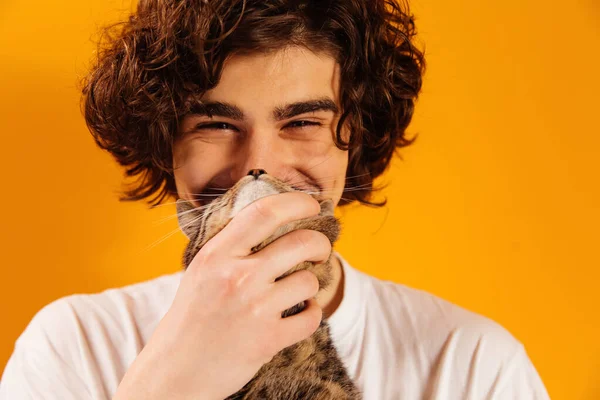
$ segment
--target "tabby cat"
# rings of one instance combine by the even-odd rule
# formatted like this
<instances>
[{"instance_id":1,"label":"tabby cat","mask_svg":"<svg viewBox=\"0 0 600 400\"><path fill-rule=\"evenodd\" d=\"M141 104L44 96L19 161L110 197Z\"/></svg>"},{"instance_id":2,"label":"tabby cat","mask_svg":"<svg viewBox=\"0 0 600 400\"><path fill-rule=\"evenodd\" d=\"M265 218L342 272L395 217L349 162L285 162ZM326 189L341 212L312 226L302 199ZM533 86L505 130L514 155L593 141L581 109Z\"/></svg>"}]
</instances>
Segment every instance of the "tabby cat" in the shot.
<instances>
[{"instance_id":1,"label":"tabby cat","mask_svg":"<svg viewBox=\"0 0 600 400\"><path fill-rule=\"evenodd\" d=\"M226 400L256 400L260 399L287 400L359 400L363 397L348 375L342 362L339 358L330 336L327 321L323 318L318 329L308 338L284 349L274 356L271 361L263 365L252 379L239 391L229 396ZM181 199L176 202L180 228L190 240L183 257L184 268L186 268L204 244L222 230L237 212L252 202L266 196L296 190L289 185L267 174L262 170L252 170L229 190L201 208L196 208L193 203ZM332 244L337 240L340 228L338 220L333 215L333 202L329 199L324 199L313 196L320 202L321 212L317 216L295 221L281 227L269 238L253 248L251 252L257 252L284 234L299 229L311 229L321 232L327 236ZM304 262L292 268L276 280L302 269L308 269L315 274L319 282L319 290L325 289L331 282L331 260L334 255L330 254L328 261L320 264ZM282 312L283 318L301 312L306 304L302 302Z\"/></svg>"}]
</instances>

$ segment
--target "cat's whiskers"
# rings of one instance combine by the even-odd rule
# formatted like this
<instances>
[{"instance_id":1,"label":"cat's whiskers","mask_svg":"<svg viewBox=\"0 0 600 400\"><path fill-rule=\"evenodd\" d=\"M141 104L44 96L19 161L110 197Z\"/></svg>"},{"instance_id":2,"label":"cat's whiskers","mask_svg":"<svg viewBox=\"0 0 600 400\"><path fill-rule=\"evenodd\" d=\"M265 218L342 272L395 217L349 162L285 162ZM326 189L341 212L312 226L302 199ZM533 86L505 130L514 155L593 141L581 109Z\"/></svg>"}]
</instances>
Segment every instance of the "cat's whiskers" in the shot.
<instances>
[{"instance_id":1,"label":"cat's whiskers","mask_svg":"<svg viewBox=\"0 0 600 400\"><path fill-rule=\"evenodd\" d=\"M189 192L185 192L185 195L189 197L189 196L193 196L212 197L216 197L221 196L226 192L220 193L206 193L202 192L198 193ZM187 201L189 201L188 199Z\"/></svg>"},{"instance_id":2,"label":"cat's whiskers","mask_svg":"<svg viewBox=\"0 0 600 400\"><path fill-rule=\"evenodd\" d=\"M164 223L168 221L186 214L201 211L208 207L211 203L180 213L175 213L157 220L154 224L157 225ZM338 193L338 191L333 189L321 190L316 190L306 189L301 191L310 195L316 195L321 196L334 195ZM365 183L365 184L353 186L347 186L342 190L342 194L347 193L361 191L371 188L372 183ZM201 197L206 198L216 198L222 196L224 194L194 193L186 193L187 196ZM317 180L318 183L322 184L326 182L332 182L337 179L332 175ZM362 174L344 178L347 180L368 175L370 174ZM286 182L287 185L293 186L299 183L304 183L304 181L300 181L298 182ZM219 190L226 191L230 189L222 188L206 188L212 190ZM154 206L155 207L174 204L178 202L172 202ZM352 201L353 199L341 197L340 199L347 201Z\"/></svg>"},{"instance_id":3,"label":"cat's whiskers","mask_svg":"<svg viewBox=\"0 0 600 400\"><path fill-rule=\"evenodd\" d=\"M193 209L178 213L173 214L159 219L154 222L155 225L159 225L168 221L175 218L179 218L181 216L186 215L190 213L196 212L200 212L209 207L211 205L209 204L202 206L193 208Z\"/></svg>"},{"instance_id":4,"label":"cat's whiskers","mask_svg":"<svg viewBox=\"0 0 600 400\"><path fill-rule=\"evenodd\" d=\"M363 190L371 188L371 184L365 184L363 185L359 185L355 186L347 187L342 190L342 193L347 192L363 191ZM329 189L325 190L312 191L308 190L302 190L303 192L311 194L334 194L338 193L338 190L332 189Z\"/></svg>"},{"instance_id":5,"label":"cat's whiskers","mask_svg":"<svg viewBox=\"0 0 600 400\"><path fill-rule=\"evenodd\" d=\"M196 222L201 219L203 215L201 213L200 215L184 225L173 230L161 238L151 244L144 249L144 251L148 251L150 250L161 243L169 238L179 231L183 231L183 227L184 228Z\"/></svg>"},{"instance_id":6,"label":"cat's whiskers","mask_svg":"<svg viewBox=\"0 0 600 400\"><path fill-rule=\"evenodd\" d=\"M324 160L320 161L314 165L306 169L306 171L308 171L322 164L327 161L333 157L333 155L329 155L331 156L325 158ZM286 177L284 178L286 179L281 179L285 182L289 181L287 180L296 179L298 176L299 178L301 174L300 172L296 172L296 176Z\"/></svg>"},{"instance_id":7,"label":"cat's whiskers","mask_svg":"<svg viewBox=\"0 0 600 400\"><path fill-rule=\"evenodd\" d=\"M325 176L321 178L315 180L316 183L321 184L335 182L337 178L333 175L329 176ZM208 197L217 197L223 195L218 193L213 194L207 193L187 193L187 195L195 196ZM284 179L283 180L285 183L291 186L295 186L302 183L307 182L304 180L293 181ZM173 205L177 203L177 201L171 202L163 203L151 206L151 209L167 206ZM223 194L232 188L222 188L208 187L204 189L207 190L222 191ZM345 177L345 181L352 179L370 175L369 173L368 173ZM327 159L320 162L310 168L313 168L317 166L321 163L326 161ZM170 192L173 194L178 195L178 192Z\"/></svg>"},{"instance_id":8,"label":"cat's whiskers","mask_svg":"<svg viewBox=\"0 0 600 400\"><path fill-rule=\"evenodd\" d=\"M314 181L320 184L332 182L334 182L338 179L333 175L329 177L328 176L322 177L324 178L317 179ZM364 174L357 175L353 176L345 177L345 181L356 178L370 175L370 173L366 173ZM304 181L291 182L285 181L287 184L293 186L300 183L303 183Z\"/></svg>"},{"instance_id":9,"label":"cat's whiskers","mask_svg":"<svg viewBox=\"0 0 600 400\"><path fill-rule=\"evenodd\" d=\"M226 203L220 204L216 206L212 203L203 206L194 208L181 213L177 213L168 217L173 218L184 214L201 211L206 208L210 206L214 206L215 207L212 211L212 213L217 213L228 205ZM169 237L175 232L179 230L183 231L187 227L195 223L203 217L205 213L201 212L198 216L187 223L183 225L181 225L176 229L168 234Z\"/></svg>"},{"instance_id":10,"label":"cat's whiskers","mask_svg":"<svg viewBox=\"0 0 600 400\"><path fill-rule=\"evenodd\" d=\"M303 192L308 194L311 195L320 195L323 193L317 192L311 192L305 191L307 192ZM353 201L353 199L343 198L345 197L341 197L339 198L347 201Z\"/></svg>"},{"instance_id":11,"label":"cat's whiskers","mask_svg":"<svg viewBox=\"0 0 600 400\"><path fill-rule=\"evenodd\" d=\"M174 205L178 202L176 201L172 202L163 203L155 205L154 205L150 208L152 209L156 208L161 207L172 205Z\"/></svg>"},{"instance_id":12,"label":"cat's whiskers","mask_svg":"<svg viewBox=\"0 0 600 400\"><path fill-rule=\"evenodd\" d=\"M172 202L162 203L160 204L154 205L150 208L152 209L176 204L178 202L176 201ZM225 192L230 189L218 188L205 188L208 190L222 190ZM208 196L210 194L200 194L188 193L188 195L196 195L194 196L202 195L206 195ZM180 193L171 191L169 193L176 195ZM219 196L222 194L215 194L212 196ZM190 200L185 200L188 201Z\"/></svg>"}]
</instances>

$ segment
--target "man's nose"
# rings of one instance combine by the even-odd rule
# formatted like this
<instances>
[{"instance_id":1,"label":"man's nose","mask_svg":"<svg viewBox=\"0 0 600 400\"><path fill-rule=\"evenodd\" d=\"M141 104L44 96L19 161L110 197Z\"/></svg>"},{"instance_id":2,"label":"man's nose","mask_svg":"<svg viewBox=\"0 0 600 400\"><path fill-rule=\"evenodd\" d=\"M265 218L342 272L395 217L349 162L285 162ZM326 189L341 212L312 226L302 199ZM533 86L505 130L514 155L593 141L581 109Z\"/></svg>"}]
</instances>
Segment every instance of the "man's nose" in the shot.
<instances>
[{"instance_id":1,"label":"man's nose","mask_svg":"<svg viewBox=\"0 0 600 400\"><path fill-rule=\"evenodd\" d=\"M254 176L255 179L258 179L260 175L265 174L266 174L266 171L262 169L251 169L248 174L249 175Z\"/></svg>"},{"instance_id":2,"label":"man's nose","mask_svg":"<svg viewBox=\"0 0 600 400\"><path fill-rule=\"evenodd\" d=\"M237 155L232 177L235 182L246 175L250 175L257 179L263 174L267 173L272 176L278 176L282 174L287 162L285 155L286 154L285 143L270 132L255 131L248 139L239 149Z\"/></svg>"}]
</instances>

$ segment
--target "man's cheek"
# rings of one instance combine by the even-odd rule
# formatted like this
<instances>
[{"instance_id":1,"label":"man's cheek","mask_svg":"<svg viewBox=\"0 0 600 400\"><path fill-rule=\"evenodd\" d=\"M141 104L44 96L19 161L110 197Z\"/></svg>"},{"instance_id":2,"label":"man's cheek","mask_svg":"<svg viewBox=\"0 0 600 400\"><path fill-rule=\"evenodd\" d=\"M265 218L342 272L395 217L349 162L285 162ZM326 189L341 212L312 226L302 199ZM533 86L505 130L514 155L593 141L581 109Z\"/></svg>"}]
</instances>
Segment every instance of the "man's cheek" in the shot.
<instances>
[{"instance_id":1,"label":"man's cheek","mask_svg":"<svg viewBox=\"0 0 600 400\"><path fill-rule=\"evenodd\" d=\"M331 140L327 141L327 140L322 139L320 140L314 140L301 142L292 144L294 153L306 163L322 161L326 159L337 159L339 150Z\"/></svg>"}]
</instances>

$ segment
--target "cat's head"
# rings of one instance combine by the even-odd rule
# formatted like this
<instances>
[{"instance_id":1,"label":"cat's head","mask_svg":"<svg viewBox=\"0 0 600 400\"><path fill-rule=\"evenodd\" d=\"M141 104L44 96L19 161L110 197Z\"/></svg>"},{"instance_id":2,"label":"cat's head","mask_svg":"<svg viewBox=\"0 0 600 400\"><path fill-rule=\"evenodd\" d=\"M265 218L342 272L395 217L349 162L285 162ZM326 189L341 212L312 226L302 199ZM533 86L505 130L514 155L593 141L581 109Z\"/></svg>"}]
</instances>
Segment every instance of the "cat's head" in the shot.
<instances>
[{"instance_id":1,"label":"cat's head","mask_svg":"<svg viewBox=\"0 0 600 400\"><path fill-rule=\"evenodd\" d=\"M227 191L206 204L199 206L190 201L179 199L176 204L179 224L180 228L190 240L183 257L184 269L188 266L194 257L207 242L224 228L238 212L251 203L263 197L280 193L295 191L293 187L261 170L252 170L249 174L241 179ZM296 229L312 229L320 231L328 237L332 244L337 240L339 233L339 221L333 216L334 206L332 200L311 194L321 204L321 211L318 216L292 222L279 228L272 236L256 246L252 251L257 251L281 236Z\"/></svg>"}]
</instances>

